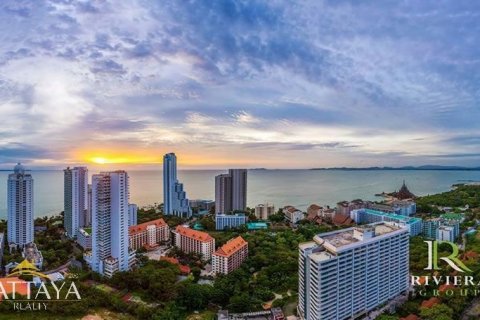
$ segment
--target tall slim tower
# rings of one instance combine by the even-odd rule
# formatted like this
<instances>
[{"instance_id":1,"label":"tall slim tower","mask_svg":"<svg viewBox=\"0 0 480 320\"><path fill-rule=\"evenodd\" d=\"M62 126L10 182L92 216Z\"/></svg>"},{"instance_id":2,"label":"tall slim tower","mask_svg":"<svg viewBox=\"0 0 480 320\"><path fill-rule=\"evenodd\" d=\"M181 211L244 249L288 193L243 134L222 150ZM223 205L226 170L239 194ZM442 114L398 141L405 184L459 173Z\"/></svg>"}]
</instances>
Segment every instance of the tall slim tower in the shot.
<instances>
[{"instance_id":1,"label":"tall slim tower","mask_svg":"<svg viewBox=\"0 0 480 320\"><path fill-rule=\"evenodd\" d=\"M247 184L247 169L229 169L228 174L221 174L215 177L215 201L216 213L220 213L227 214L235 210L244 211L246 208Z\"/></svg>"},{"instance_id":2,"label":"tall slim tower","mask_svg":"<svg viewBox=\"0 0 480 320\"><path fill-rule=\"evenodd\" d=\"M174 215L182 217L191 217L192 212L182 184L177 179L177 170L176 155L173 153L169 153L164 156L163 163L163 180L164 202L164 213L167 215Z\"/></svg>"},{"instance_id":3,"label":"tall slim tower","mask_svg":"<svg viewBox=\"0 0 480 320\"><path fill-rule=\"evenodd\" d=\"M243 211L246 209L247 189L247 169L229 169L229 174L232 178L231 177L232 185L232 210L239 210Z\"/></svg>"},{"instance_id":4,"label":"tall slim tower","mask_svg":"<svg viewBox=\"0 0 480 320\"><path fill-rule=\"evenodd\" d=\"M222 213L227 214L232 211L232 177L228 174L221 174L215 177L215 213Z\"/></svg>"},{"instance_id":5,"label":"tall slim tower","mask_svg":"<svg viewBox=\"0 0 480 320\"><path fill-rule=\"evenodd\" d=\"M7 237L9 244L14 244L22 246L33 241L34 231L34 225L33 182L32 174L26 173L25 167L18 163L14 168L14 173L8 175L8 194L7 198L8 214L8 237Z\"/></svg>"},{"instance_id":6,"label":"tall slim tower","mask_svg":"<svg viewBox=\"0 0 480 320\"><path fill-rule=\"evenodd\" d=\"M129 269L128 228L129 178L127 172L123 171L115 171L111 172L104 172L92 176L92 261L91 266L93 270L109 277L117 271L125 271Z\"/></svg>"},{"instance_id":7,"label":"tall slim tower","mask_svg":"<svg viewBox=\"0 0 480 320\"><path fill-rule=\"evenodd\" d=\"M76 167L72 169L68 167L64 171L64 224L68 237L72 238L76 236L80 227L85 227L88 223L88 171L86 167Z\"/></svg>"}]
</instances>

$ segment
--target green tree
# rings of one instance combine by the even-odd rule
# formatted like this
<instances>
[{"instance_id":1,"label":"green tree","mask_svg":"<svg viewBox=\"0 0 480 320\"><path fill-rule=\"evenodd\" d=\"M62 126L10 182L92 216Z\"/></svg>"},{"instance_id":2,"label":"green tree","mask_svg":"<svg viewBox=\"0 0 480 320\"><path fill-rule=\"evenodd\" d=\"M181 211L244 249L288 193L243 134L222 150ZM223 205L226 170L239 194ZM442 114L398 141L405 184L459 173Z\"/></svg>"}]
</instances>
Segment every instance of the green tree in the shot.
<instances>
[{"instance_id":1,"label":"green tree","mask_svg":"<svg viewBox=\"0 0 480 320\"><path fill-rule=\"evenodd\" d=\"M427 320L452 320L453 312L451 308L444 304L438 304L430 308L420 308L420 315L422 319Z\"/></svg>"}]
</instances>

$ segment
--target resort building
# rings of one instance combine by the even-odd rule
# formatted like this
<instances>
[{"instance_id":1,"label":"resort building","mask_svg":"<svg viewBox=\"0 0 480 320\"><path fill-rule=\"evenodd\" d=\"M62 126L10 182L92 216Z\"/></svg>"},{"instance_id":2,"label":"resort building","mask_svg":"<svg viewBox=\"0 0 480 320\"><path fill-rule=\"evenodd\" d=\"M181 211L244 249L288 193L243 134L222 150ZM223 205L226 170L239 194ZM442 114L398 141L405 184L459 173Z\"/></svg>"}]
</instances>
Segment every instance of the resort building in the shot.
<instances>
[{"instance_id":1,"label":"resort building","mask_svg":"<svg viewBox=\"0 0 480 320\"><path fill-rule=\"evenodd\" d=\"M422 235L426 238L438 240L443 241L449 241L453 242L460 234L460 221L453 219L437 218L434 218L423 221Z\"/></svg>"},{"instance_id":2,"label":"resort building","mask_svg":"<svg viewBox=\"0 0 480 320\"><path fill-rule=\"evenodd\" d=\"M64 225L66 233L69 238L75 238L80 228L86 226L88 221L87 214L88 216L88 169L85 167L76 167L72 168L68 167L64 170Z\"/></svg>"},{"instance_id":3,"label":"resort building","mask_svg":"<svg viewBox=\"0 0 480 320\"><path fill-rule=\"evenodd\" d=\"M173 215L185 218L191 217L192 213L189 203L183 184L178 181L177 176L177 159L175 153L169 153L163 156L163 181L164 203L164 214L169 215Z\"/></svg>"},{"instance_id":4,"label":"resort building","mask_svg":"<svg viewBox=\"0 0 480 320\"><path fill-rule=\"evenodd\" d=\"M241 226L246 224L247 220L246 214L242 213L237 213L235 214L216 214L215 216L216 230L224 230L228 229L237 228Z\"/></svg>"},{"instance_id":5,"label":"resort building","mask_svg":"<svg viewBox=\"0 0 480 320\"><path fill-rule=\"evenodd\" d=\"M391 206L395 209L395 213L401 215L407 216L411 216L415 214L416 212L416 204L414 201L410 200L396 200L391 202Z\"/></svg>"},{"instance_id":6,"label":"resort building","mask_svg":"<svg viewBox=\"0 0 480 320\"><path fill-rule=\"evenodd\" d=\"M10 246L23 246L34 241L34 189L34 181L30 173L27 173L25 167L19 163L14 168L14 173L8 175L7 204L7 238Z\"/></svg>"},{"instance_id":7,"label":"resort building","mask_svg":"<svg viewBox=\"0 0 480 320\"><path fill-rule=\"evenodd\" d=\"M206 261L210 260L215 249L215 239L207 233L199 231L183 226L177 226L174 232L174 237L175 245L179 248L186 253L194 252L201 255L203 260Z\"/></svg>"},{"instance_id":8,"label":"resort building","mask_svg":"<svg viewBox=\"0 0 480 320\"><path fill-rule=\"evenodd\" d=\"M80 228L77 234L76 242L85 250L91 250L92 248L92 231L91 227L83 227L85 228Z\"/></svg>"},{"instance_id":9,"label":"resort building","mask_svg":"<svg viewBox=\"0 0 480 320\"><path fill-rule=\"evenodd\" d=\"M398 225L402 227L405 226L409 231L411 236L419 235L422 231L422 219L389 213L384 212L370 209L358 209L351 212L350 218L359 224L363 224L379 222L390 222Z\"/></svg>"},{"instance_id":10,"label":"resort building","mask_svg":"<svg viewBox=\"0 0 480 320\"><path fill-rule=\"evenodd\" d=\"M135 256L134 251L129 251L128 234L128 228L129 178L127 172L120 170L119 171L103 172L92 176L92 247L91 266L92 270L108 277L117 271L128 271L135 262Z\"/></svg>"},{"instance_id":11,"label":"resort building","mask_svg":"<svg viewBox=\"0 0 480 320\"><path fill-rule=\"evenodd\" d=\"M255 215L257 219L264 220L268 220L268 219L271 215L275 214L275 208L273 204L266 203L264 204L258 204L255 208Z\"/></svg>"},{"instance_id":12,"label":"resort building","mask_svg":"<svg viewBox=\"0 0 480 320\"><path fill-rule=\"evenodd\" d=\"M247 169L229 169L228 174L222 174L215 177L215 213L220 213L227 214L236 211L246 211L247 182Z\"/></svg>"},{"instance_id":13,"label":"resort building","mask_svg":"<svg viewBox=\"0 0 480 320\"><path fill-rule=\"evenodd\" d=\"M364 201L360 199L355 199L357 200L349 201L342 201L337 203L337 213L340 214L349 216L351 211L354 210L358 209L365 208L365 203Z\"/></svg>"},{"instance_id":14,"label":"resort building","mask_svg":"<svg viewBox=\"0 0 480 320\"><path fill-rule=\"evenodd\" d=\"M407 228L397 226L386 221L374 224L351 228L320 234L314 237L313 242L299 244L299 296L298 313L301 319L352 319L362 317L372 310L409 290L409 233Z\"/></svg>"},{"instance_id":15,"label":"resort building","mask_svg":"<svg viewBox=\"0 0 480 320\"><path fill-rule=\"evenodd\" d=\"M226 274L231 272L240 267L243 262L248 256L248 243L240 236L230 240L216 251L215 252L212 257L212 271L217 274L219 273Z\"/></svg>"},{"instance_id":16,"label":"resort building","mask_svg":"<svg viewBox=\"0 0 480 320\"><path fill-rule=\"evenodd\" d=\"M292 224L296 225L297 223L305 217L303 212L299 210L292 206L285 206L283 209L283 213L285 217L286 220Z\"/></svg>"},{"instance_id":17,"label":"resort building","mask_svg":"<svg viewBox=\"0 0 480 320\"><path fill-rule=\"evenodd\" d=\"M131 249L136 250L143 247L150 248L157 246L161 242L169 240L170 229L167 223L162 219L156 219L158 220L149 221L144 223L129 227L129 245Z\"/></svg>"},{"instance_id":18,"label":"resort building","mask_svg":"<svg viewBox=\"0 0 480 320\"><path fill-rule=\"evenodd\" d=\"M132 226L137 225L137 216L138 206L135 204L130 204L128 205L129 219L129 227Z\"/></svg>"}]
</instances>

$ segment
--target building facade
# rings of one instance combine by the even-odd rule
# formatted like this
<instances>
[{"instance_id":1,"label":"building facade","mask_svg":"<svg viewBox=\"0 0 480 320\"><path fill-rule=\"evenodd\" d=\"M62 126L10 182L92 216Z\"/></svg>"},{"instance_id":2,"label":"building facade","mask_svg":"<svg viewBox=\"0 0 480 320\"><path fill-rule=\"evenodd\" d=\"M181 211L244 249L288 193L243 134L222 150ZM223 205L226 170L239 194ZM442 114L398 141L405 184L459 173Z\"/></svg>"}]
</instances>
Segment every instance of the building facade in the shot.
<instances>
[{"instance_id":1,"label":"building facade","mask_svg":"<svg viewBox=\"0 0 480 320\"><path fill-rule=\"evenodd\" d=\"M228 229L237 228L241 226L246 224L247 220L247 218L245 214L241 213L237 213L235 214L216 214L215 216L216 230L224 230Z\"/></svg>"},{"instance_id":2,"label":"building facade","mask_svg":"<svg viewBox=\"0 0 480 320\"><path fill-rule=\"evenodd\" d=\"M298 313L301 319L313 320L322 319L353 319L364 315L371 310L403 293L407 293L409 286L409 231L405 228L396 226L388 222L383 222L364 226L344 229L315 236L312 242L299 244L299 296Z\"/></svg>"},{"instance_id":3,"label":"building facade","mask_svg":"<svg viewBox=\"0 0 480 320\"><path fill-rule=\"evenodd\" d=\"M415 236L421 234L422 230L422 219L389 213L381 211L369 209L360 209L356 210L351 210L351 219L360 224L368 223L383 222L381 221L391 222L399 225L400 226L405 226L409 231L411 236Z\"/></svg>"},{"instance_id":4,"label":"building facade","mask_svg":"<svg viewBox=\"0 0 480 320\"><path fill-rule=\"evenodd\" d=\"M434 218L423 221L422 236L429 239L433 239L443 241L447 241L454 242L460 234L460 221L456 220L450 220L442 218Z\"/></svg>"},{"instance_id":5,"label":"building facade","mask_svg":"<svg viewBox=\"0 0 480 320\"><path fill-rule=\"evenodd\" d=\"M164 203L164 213L167 215L174 215L185 218L191 217L192 213L187 196L182 183L179 182L177 178L177 159L175 153L169 153L163 156L163 181Z\"/></svg>"},{"instance_id":6,"label":"building facade","mask_svg":"<svg viewBox=\"0 0 480 320\"><path fill-rule=\"evenodd\" d=\"M76 242L85 250L91 250L92 248L92 241L91 228L83 227L85 228L80 228L77 234Z\"/></svg>"},{"instance_id":7,"label":"building facade","mask_svg":"<svg viewBox=\"0 0 480 320\"><path fill-rule=\"evenodd\" d=\"M216 207L215 212L220 213L227 214L233 211L245 211L247 204L247 169L229 169L228 174L222 174L215 177L215 205Z\"/></svg>"},{"instance_id":8,"label":"building facade","mask_svg":"<svg viewBox=\"0 0 480 320\"><path fill-rule=\"evenodd\" d=\"M1 270L3 260L3 256L5 243L5 234L1 232L0 233L0 268Z\"/></svg>"},{"instance_id":9,"label":"building facade","mask_svg":"<svg viewBox=\"0 0 480 320\"><path fill-rule=\"evenodd\" d=\"M212 271L217 274L219 273L223 274L227 274L231 272L240 267L243 262L248 256L248 243L240 236L230 240L216 251L215 252L212 257Z\"/></svg>"},{"instance_id":10,"label":"building facade","mask_svg":"<svg viewBox=\"0 0 480 320\"><path fill-rule=\"evenodd\" d=\"M268 220L268 219L271 215L275 214L275 208L273 204L266 203L264 204L258 204L255 208L255 217L261 220Z\"/></svg>"},{"instance_id":11,"label":"building facade","mask_svg":"<svg viewBox=\"0 0 480 320\"><path fill-rule=\"evenodd\" d=\"M198 231L182 226L177 226L174 232L175 241L175 245L183 251L187 253L193 252L201 255L203 260L206 261L210 260L215 249L215 239L208 234L204 232Z\"/></svg>"},{"instance_id":12,"label":"building facade","mask_svg":"<svg viewBox=\"0 0 480 320\"><path fill-rule=\"evenodd\" d=\"M30 173L27 173L25 168L19 162L14 168L14 173L8 175L7 198L8 215L7 218L7 238L10 245L24 246L25 244L33 242L34 238L34 181Z\"/></svg>"},{"instance_id":13,"label":"building facade","mask_svg":"<svg viewBox=\"0 0 480 320\"><path fill-rule=\"evenodd\" d=\"M287 222L288 222L295 225L296 224L300 221L305 218L304 213L296 208L292 206L285 206L283 209L283 213Z\"/></svg>"},{"instance_id":14,"label":"building facade","mask_svg":"<svg viewBox=\"0 0 480 320\"><path fill-rule=\"evenodd\" d=\"M92 270L110 277L116 271L128 271L131 265L128 238L128 213L129 191L129 178L127 172L119 170L120 171L104 172L92 176L92 251L91 266Z\"/></svg>"},{"instance_id":15,"label":"building facade","mask_svg":"<svg viewBox=\"0 0 480 320\"><path fill-rule=\"evenodd\" d=\"M67 235L70 239L76 237L80 227L88 226L88 171L86 167L75 167L72 169L68 167L64 171L64 224Z\"/></svg>"},{"instance_id":16,"label":"building facade","mask_svg":"<svg viewBox=\"0 0 480 320\"><path fill-rule=\"evenodd\" d=\"M151 221L129 227L129 245L131 249L136 250L143 247L156 247L160 242L169 241L170 229L167 223L163 219L159 219Z\"/></svg>"},{"instance_id":17,"label":"building facade","mask_svg":"<svg viewBox=\"0 0 480 320\"><path fill-rule=\"evenodd\" d=\"M132 226L136 225L138 224L137 219L138 221L137 214L138 210L138 206L135 204L130 204L128 205L129 217L129 227Z\"/></svg>"}]
</instances>

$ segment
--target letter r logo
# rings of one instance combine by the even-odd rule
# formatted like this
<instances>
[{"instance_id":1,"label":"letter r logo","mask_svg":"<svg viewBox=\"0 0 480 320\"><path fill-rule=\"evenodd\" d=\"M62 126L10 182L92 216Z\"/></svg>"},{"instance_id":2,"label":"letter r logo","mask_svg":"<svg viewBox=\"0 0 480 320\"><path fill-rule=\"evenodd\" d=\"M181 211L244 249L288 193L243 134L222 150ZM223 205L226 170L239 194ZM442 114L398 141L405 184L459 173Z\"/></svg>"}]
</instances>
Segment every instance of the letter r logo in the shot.
<instances>
[{"instance_id":1,"label":"letter r logo","mask_svg":"<svg viewBox=\"0 0 480 320\"><path fill-rule=\"evenodd\" d=\"M428 266L423 270L442 270L438 265L438 259L442 260L454 269L460 272L466 272L464 271L472 272L461 260L457 258L459 251L458 246L454 243L447 241L425 241L428 246L428 261L429 259ZM450 245L453 252L448 257L444 257L438 258L438 244L442 243L446 243Z\"/></svg>"}]
</instances>

